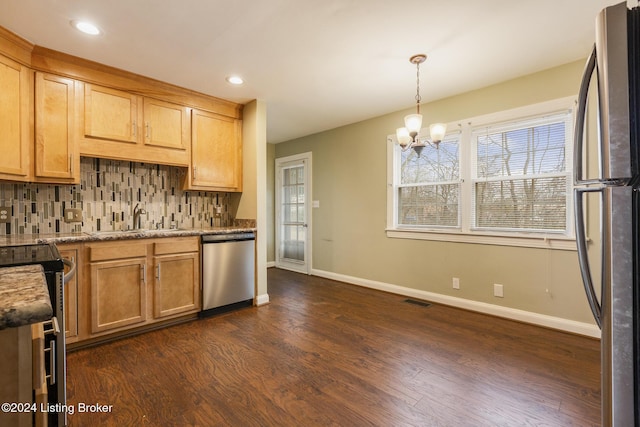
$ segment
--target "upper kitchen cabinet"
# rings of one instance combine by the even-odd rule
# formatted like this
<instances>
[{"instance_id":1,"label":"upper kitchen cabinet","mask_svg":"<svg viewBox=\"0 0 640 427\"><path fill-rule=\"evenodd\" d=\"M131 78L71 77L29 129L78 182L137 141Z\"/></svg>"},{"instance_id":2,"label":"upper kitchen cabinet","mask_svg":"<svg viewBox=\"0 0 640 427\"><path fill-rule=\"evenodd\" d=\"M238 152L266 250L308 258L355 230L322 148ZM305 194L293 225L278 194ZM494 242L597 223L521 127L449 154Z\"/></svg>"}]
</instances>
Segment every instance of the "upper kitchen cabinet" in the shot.
<instances>
[{"instance_id":1,"label":"upper kitchen cabinet","mask_svg":"<svg viewBox=\"0 0 640 427\"><path fill-rule=\"evenodd\" d=\"M185 179L185 189L196 190L230 191L235 192L242 191L242 124L241 120L199 110L192 110L192 152L191 167L189 173Z\"/></svg>"},{"instance_id":2,"label":"upper kitchen cabinet","mask_svg":"<svg viewBox=\"0 0 640 427\"><path fill-rule=\"evenodd\" d=\"M132 93L92 84L85 83L82 90L84 93L80 96L81 108L79 132L81 132L81 154L90 156L183 166L187 166L189 162L189 109L184 106L141 96Z\"/></svg>"},{"instance_id":3,"label":"upper kitchen cabinet","mask_svg":"<svg viewBox=\"0 0 640 427\"><path fill-rule=\"evenodd\" d=\"M30 112L31 108L32 88L30 78L31 73L28 68L4 56L0 56L0 139L2 143L2 155L0 155L0 179L24 181L29 181L31 177L31 147L32 137Z\"/></svg>"},{"instance_id":4,"label":"upper kitchen cabinet","mask_svg":"<svg viewBox=\"0 0 640 427\"><path fill-rule=\"evenodd\" d=\"M149 98L144 98L144 143L147 145L183 151L188 149L190 142L188 116L189 112L186 107L162 101Z\"/></svg>"},{"instance_id":5,"label":"upper kitchen cabinet","mask_svg":"<svg viewBox=\"0 0 640 427\"><path fill-rule=\"evenodd\" d=\"M42 181L50 183L64 183L71 184L80 182L80 159L77 149L74 135L75 103L75 87L77 82L71 79L45 73L35 72L35 148L34 152L35 166L35 181Z\"/></svg>"},{"instance_id":6,"label":"upper kitchen cabinet","mask_svg":"<svg viewBox=\"0 0 640 427\"><path fill-rule=\"evenodd\" d=\"M170 165L188 168L185 178L185 188L206 191L241 191L242 187L242 105L32 44L0 26L0 137L2 152L0 159L0 180L71 184L79 183L81 156ZM192 111L197 111L198 117L192 121ZM192 147L198 152L192 156Z\"/></svg>"},{"instance_id":7,"label":"upper kitchen cabinet","mask_svg":"<svg viewBox=\"0 0 640 427\"><path fill-rule=\"evenodd\" d=\"M125 92L90 84L84 84L84 125L83 129L87 144L92 144L91 140L108 140L134 144L138 143L138 96Z\"/></svg>"}]
</instances>

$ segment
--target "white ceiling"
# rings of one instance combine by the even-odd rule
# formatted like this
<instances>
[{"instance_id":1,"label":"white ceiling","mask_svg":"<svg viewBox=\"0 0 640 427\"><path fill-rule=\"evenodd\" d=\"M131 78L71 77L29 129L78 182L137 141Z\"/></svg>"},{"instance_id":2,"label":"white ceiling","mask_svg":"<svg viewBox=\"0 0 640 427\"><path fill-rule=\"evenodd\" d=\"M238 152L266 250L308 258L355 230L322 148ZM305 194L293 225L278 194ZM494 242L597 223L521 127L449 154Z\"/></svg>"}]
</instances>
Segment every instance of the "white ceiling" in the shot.
<instances>
[{"instance_id":1,"label":"white ceiling","mask_svg":"<svg viewBox=\"0 0 640 427\"><path fill-rule=\"evenodd\" d=\"M599 10L619 0L223 0L0 0L0 25L36 44L240 103L260 98L267 104L267 140L273 144L411 107L415 102L415 67L407 61L412 54L426 53L429 57L421 69L422 100L426 102L460 93L586 57L594 40L594 19ZM80 33L69 26L72 19L90 19L104 31L95 38ZM241 87L231 87L224 78L235 73L242 75L247 83ZM637 2L628 0L629 7Z\"/></svg>"}]
</instances>

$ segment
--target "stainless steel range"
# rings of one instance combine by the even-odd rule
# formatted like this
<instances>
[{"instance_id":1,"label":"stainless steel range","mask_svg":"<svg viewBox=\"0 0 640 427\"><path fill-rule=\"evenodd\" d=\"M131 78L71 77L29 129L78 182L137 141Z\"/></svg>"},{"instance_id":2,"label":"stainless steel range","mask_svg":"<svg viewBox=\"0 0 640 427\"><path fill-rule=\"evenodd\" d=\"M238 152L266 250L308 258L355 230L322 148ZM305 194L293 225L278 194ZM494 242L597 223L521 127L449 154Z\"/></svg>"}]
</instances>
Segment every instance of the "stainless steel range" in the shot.
<instances>
[{"instance_id":1,"label":"stainless steel range","mask_svg":"<svg viewBox=\"0 0 640 427\"><path fill-rule=\"evenodd\" d=\"M35 244L33 245L25 245L0 247L0 267L5 267L38 264L42 265L45 274L53 311L53 318L45 330L45 352L47 361L45 365L47 370L47 389L49 405L66 405L66 354L64 312L64 264L70 265L71 269L67 276L67 280L75 273L75 266L69 261L62 258L55 245L51 244ZM48 412L48 426L66 426L66 412Z\"/></svg>"}]
</instances>

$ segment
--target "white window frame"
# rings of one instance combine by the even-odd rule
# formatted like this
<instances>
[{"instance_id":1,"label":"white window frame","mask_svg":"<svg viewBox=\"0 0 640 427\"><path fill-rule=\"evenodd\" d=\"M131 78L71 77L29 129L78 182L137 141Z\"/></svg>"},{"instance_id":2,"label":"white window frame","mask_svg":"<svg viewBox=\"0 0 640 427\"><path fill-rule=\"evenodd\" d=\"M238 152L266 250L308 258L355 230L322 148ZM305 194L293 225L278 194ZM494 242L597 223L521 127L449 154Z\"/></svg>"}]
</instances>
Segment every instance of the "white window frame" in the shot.
<instances>
[{"instance_id":1,"label":"white window frame","mask_svg":"<svg viewBox=\"0 0 640 427\"><path fill-rule=\"evenodd\" d=\"M395 143L395 135L387 136L387 224L386 231L387 237L454 242L571 250L576 250L574 227L573 228L572 165L573 157L572 153L573 119L571 119L570 137L566 147L567 169L567 229L563 232L528 232L519 230L509 231L499 231L474 229L472 215L473 191L472 168L475 143L472 143L472 131L481 127L486 127L506 122L524 120L538 116L554 114L569 110L574 118L577 101L576 96L572 96L541 103L471 118L447 124L451 132L460 132L460 179L461 183L459 212L460 218L460 227L407 226L398 224L398 202L397 198L401 171L396 167L401 148Z\"/></svg>"},{"instance_id":2,"label":"white window frame","mask_svg":"<svg viewBox=\"0 0 640 427\"><path fill-rule=\"evenodd\" d=\"M401 154L398 149L394 154L395 156L393 160L394 164L396 184L395 186L396 196L401 188L422 187L433 187L441 185L446 185L457 184L460 188L462 181L461 176L456 180L428 181L417 183L411 183L403 184L401 174ZM448 225L410 225L400 224L398 205L394 210L394 224L399 228L435 229L458 229L461 221L460 202L458 206L457 218L458 226ZM461 132L457 130L447 132L447 134L443 140L443 144L447 139L453 139L454 135L458 142L458 161L460 157ZM424 156L426 150L433 147L425 147ZM460 200L460 195L461 187L457 198ZM399 203L396 199L395 203Z\"/></svg>"}]
</instances>

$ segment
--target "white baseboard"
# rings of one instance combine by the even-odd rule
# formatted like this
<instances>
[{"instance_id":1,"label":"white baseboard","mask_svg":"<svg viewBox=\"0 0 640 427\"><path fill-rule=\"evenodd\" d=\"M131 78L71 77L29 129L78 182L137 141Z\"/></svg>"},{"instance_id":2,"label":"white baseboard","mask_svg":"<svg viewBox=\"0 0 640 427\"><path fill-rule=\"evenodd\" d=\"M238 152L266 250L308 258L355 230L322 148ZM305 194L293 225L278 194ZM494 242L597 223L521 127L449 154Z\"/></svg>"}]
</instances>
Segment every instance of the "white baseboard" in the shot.
<instances>
[{"instance_id":1,"label":"white baseboard","mask_svg":"<svg viewBox=\"0 0 640 427\"><path fill-rule=\"evenodd\" d=\"M600 338L600 330L597 325L560 318L481 302L399 286L387 283L354 277L316 269L312 269L311 274L317 276L365 287L442 304L496 316L545 327L595 338Z\"/></svg>"},{"instance_id":2,"label":"white baseboard","mask_svg":"<svg viewBox=\"0 0 640 427\"><path fill-rule=\"evenodd\" d=\"M266 263L266 267L268 268L272 268L276 266L276 265L275 261L270 261Z\"/></svg>"},{"instance_id":3,"label":"white baseboard","mask_svg":"<svg viewBox=\"0 0 640 427\"><path fill-rule=\"evenodd\" d=\"M258 295L256 299L256 306L261 306L269 303L270 299L268 294L260 294L262 295Z\"/></svg>"}]
</instances>

